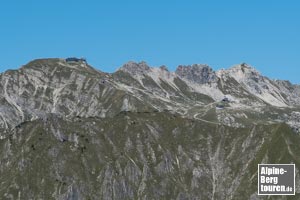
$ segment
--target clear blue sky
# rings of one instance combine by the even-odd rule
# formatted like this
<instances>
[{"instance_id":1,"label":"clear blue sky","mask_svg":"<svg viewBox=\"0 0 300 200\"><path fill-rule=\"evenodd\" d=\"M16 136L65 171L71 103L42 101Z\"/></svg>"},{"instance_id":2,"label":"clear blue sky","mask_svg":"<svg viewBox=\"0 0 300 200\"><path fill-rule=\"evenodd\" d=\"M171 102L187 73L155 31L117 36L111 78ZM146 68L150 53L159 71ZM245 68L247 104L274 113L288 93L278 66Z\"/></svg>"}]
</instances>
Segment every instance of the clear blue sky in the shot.
<instances>
[{"instance_id":1,"label":"clear blue sky","mask_svg":"<svg viewBox=\"0 0 300 200\"><path fill-rule=\"evenodd\" d=\"M0 7L0 23L1 39L0 48L0 72L12 68L17 68L35 58L54 57L81 56L86 57L91 65L103 71L112 72L129 60L138 61L145 61L152 66L167 65L172 71L180 64L205 63L215 69L224 68L243 62L251 64L264 74L273 78L288 79L295 83L300 83L300 1L296 0L281 1L273 0L184 0L143 0L51 0L46 1L36 0L2 0Z\"/></svg>"}]
</instances>

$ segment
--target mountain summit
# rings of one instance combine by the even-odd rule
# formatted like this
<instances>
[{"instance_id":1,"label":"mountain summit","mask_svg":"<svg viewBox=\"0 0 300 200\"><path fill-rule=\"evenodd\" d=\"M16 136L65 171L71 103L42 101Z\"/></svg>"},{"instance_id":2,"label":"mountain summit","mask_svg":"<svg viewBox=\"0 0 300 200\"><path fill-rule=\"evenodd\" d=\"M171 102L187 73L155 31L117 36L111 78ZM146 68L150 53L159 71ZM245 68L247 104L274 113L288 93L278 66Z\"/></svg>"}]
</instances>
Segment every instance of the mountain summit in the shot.
<instances>
[{"instance_id":1,"label":"mountain summit","mask_svg":"<svg viewBox=\"0 0 300 200\"><path fill-rule=\"evenodd\" d=\"M146 72L150 70L150 67L145 63L147 62L142 62L138 63L130 61L130 62L127 63L122 66L119 70L121 70L129 73L132 74L136 75L139 74L148 73Z\"/></svg>"}]
</instances>

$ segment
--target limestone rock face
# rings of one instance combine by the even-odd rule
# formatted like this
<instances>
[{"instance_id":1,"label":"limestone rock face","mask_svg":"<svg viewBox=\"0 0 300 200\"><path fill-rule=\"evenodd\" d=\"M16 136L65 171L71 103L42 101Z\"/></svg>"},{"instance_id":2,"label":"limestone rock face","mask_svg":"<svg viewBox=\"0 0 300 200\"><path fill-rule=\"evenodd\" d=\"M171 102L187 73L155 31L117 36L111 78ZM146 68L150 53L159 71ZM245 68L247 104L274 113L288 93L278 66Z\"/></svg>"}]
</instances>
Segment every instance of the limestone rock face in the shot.
<instances>
[{"instance_id":1,"label":"limestone rock face","mask_svg":"<svg viewBox=\"0 0 300 200\"><path fill-rule=\"evenodd\" d=\"M227 200L246 199L277 199L272 197L257 197L257 164L266 163L296 163L296 199L300 198L300 177L299 173L300 131L300 86L294 85L287 81L272 80L262 75L252 67L246 64L241 64L225 70L214 71L206 65L179 66L175 72L169 71L166 66L150 67L144 62L137 63L129 62L113 73L106 73L95 69L85 62L68 62L64 59L37 59L16 70L8 70L0 75L0 199L202 199Z\"/></svg>"},{"instance_id":2,"label":"limestone rock face","mask_svg":"<svg viewBox=\"0 0 300 200\"><path fill-rule=\"evenodd\" d=\"M214 71L209 66L205 65L193 64L195 65L182 66L181 64L176 70L176 74L180 77L199 84L203 84L208 83L215 82L217 81L217 77Z\"/></svg>"}]
</instances>

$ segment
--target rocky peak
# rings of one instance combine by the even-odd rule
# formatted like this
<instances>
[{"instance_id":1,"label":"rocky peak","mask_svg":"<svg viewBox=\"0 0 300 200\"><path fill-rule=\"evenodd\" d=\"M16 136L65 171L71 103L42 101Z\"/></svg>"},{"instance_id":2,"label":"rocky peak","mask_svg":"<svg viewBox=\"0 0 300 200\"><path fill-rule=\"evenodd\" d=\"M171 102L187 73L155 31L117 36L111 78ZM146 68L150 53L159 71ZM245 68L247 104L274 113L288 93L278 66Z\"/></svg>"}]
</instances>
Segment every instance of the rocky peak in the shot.
<instances>
[{"instance_id":1,"label":"rocky peak","mask_svg":"<svg viewBox=\"0 0 300 200\"><path fill-rule=\"evenodd\" d=\"M245 80L253 80L254 82L258 82L263 81L264 77L260 74L260 72L256 70L256 69L249 65L245 63L243 63L238 65L237 65L230 68L228 70L224 70L223 73L227 74L233 77L239 82Z\"/></svg>"},{"instance_id":2,"label":"rocky peak","mask_svg":"<svg viewBox=\"0 0 300 200\"><path fill-rule=\"evenodd\" d=\"M183 65L179 65L175 72L179 77L183 78L196 83L203 84L217 81L217 77L214 71L207 65L198 64L194 64L192 65L186 65L188 66Z\"/></svg>"},{"instance_id":3,"label":"rocky peak","mask_svg":"<svg viewBox=\"0 0 300 200\"><path fill-rule=\"evenodd\" d=\"M291 90L297 85L293 85L290 81L286 80L274 80L275 82L278 86L282 86Z\"/></svg>"},{"instance_id":4,"label":"rocky peak","mask_svg":"<svg viewBox=\"0 0 300 200\"><path fill-rule=\"evenodd\" d=\"M102 74L104 73L99 70L95 69L86 62L86 59L83 63L82 59L79 59L76 61L71 62L67 61L69 59L57 58L41 58L43 59L38 59L31 61L25 65L21 67L20 71L24 71L29 74L34 74L38 73L42 75L51 76L55 74L62 75L66 76L66 75L76 71L77 72L81 74L84 72L88 73L92 75L98 74Z\"/></svg>"},{"instance_id":5,"label":"rocky peak","mask_svg":"<svg viewBox=\"0 0 300 200\"><path fill-rule=\"evenodd\" d=\"M28 70L32 70L30 69L37 70L41 70L53 68L57 66L58 66L59 62L62 62L63 60L64 59L52 58L46 58L42 59L36 59L29 62L21 67L21 69Z\"/></svg>"},{"instance_id":6,"label":"rocky peak","mask_svg":"<svg viewBox=\"0 0 300 200\"><path fill-rule=\"evenodd\" d=\"M161 70L169 72L168 68L164 65L163 65L159 67Z\"/></svg>"},{"instance_id":7,"label":"rocky peak","mask_svg":"<svg viewBox=\"0 0 300 200\"><path fill-rule=\"evenodd\" d=\"M255 68L246 63L243 63L236 65L228 69L230 71L240 71L245 74L252 73L252 74L255 73L260 74Z\"/></svg>"},{"instance_id":8,"label":"rocky peak","mask_svg":"<svg viewBox=\"0 0 300 200\"><path fill-rule=\"evenodd\" d=\"M150 69L150 68L145 61L144 63L143 61L138 63L130 61L130 62L127 63L122 66L119 70L129 73L133 75L144 74L144 73L149 71Z\"/></svg>"}]
</instances>

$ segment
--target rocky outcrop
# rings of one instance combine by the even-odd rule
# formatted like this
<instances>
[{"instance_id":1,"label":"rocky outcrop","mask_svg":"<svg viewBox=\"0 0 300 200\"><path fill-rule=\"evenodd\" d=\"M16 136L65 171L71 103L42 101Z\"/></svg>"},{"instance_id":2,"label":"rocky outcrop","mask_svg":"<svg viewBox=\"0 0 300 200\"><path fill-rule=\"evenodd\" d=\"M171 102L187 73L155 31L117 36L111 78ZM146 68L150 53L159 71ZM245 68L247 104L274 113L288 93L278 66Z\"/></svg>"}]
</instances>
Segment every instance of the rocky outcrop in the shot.
<instances>
[{"instance_id":1,"label":"rocky outcrop","mask_svg":"<svg viewBox=\"0 0 300 200\"><path fill-rule=\"evenodd\" d=\"M118 70L123 70L121 71L127 72L133 75L139 75L146 74L150 69L150 68L147 64L146 62L142 62L138 63L134 62L129 62L125 64Z\"/></svg>"},{"instance_id":2,"label":"rocky outcrop","mask_svg":"<svg viewBox=\"0 0 300 200\"><path fill-rule=\"evenodd\" d=\"M199 84L203 84L207 83L216 82L218 79L214 71L209 66L205 65L193 64L195 65L190 65L186 66L182 65L178 66L175 72L178 76L182 78Z\"/></svg>"}]
</instances>

